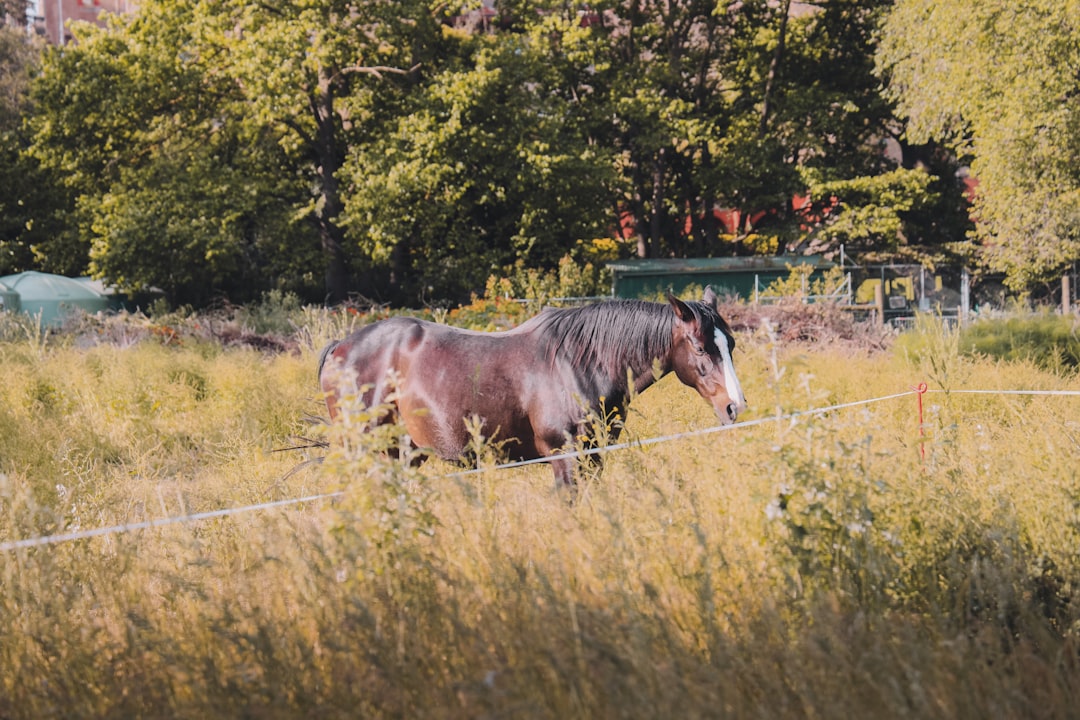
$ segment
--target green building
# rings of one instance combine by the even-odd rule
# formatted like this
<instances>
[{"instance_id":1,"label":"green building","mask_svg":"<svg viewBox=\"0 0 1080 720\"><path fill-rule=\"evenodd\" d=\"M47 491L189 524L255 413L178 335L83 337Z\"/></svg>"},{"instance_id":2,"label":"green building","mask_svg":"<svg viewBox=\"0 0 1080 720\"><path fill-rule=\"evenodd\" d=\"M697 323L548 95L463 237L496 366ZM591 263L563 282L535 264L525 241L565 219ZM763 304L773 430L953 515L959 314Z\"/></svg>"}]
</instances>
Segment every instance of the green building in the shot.
<instances>
[{"instance_id":1,"label":"green building","mask_svg":"<svg viewBox=\"0 0 1080 720\"><path fill-rule=\"evenodd\" d=\"M815 280L834 265L817 256L755 256L744 257L669 259L634 259L611 262L606 266L612 271L612 296L623 298L647 298L670 290L677 294L692 285L701 286L711 285L719 296L730 295L752 300L755 294L755 287L763 289L776 280L789 277L791 265L811 264L815 268L810 278Z\"/></svg>"}]
</instances>

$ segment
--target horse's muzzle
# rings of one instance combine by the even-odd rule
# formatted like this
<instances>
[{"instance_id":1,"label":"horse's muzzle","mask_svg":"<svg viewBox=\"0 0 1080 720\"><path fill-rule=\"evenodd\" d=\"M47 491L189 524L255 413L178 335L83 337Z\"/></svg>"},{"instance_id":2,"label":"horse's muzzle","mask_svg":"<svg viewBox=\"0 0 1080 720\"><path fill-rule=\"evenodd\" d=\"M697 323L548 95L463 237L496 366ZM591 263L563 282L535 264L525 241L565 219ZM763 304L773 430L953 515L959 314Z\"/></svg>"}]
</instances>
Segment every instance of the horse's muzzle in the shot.
<instances>
[{"instance_id":1,"label":"horse's muzzle","mask_svg":"<svg viewBox=\"0 0 1080 720\"><path fill-rule=\"evenodd\" d=\"M731 423L736 422L738 415L739 410L738 406L734 403L729 403L726 408L726 412L727 416Z\"/></svg>"}]
</instances>

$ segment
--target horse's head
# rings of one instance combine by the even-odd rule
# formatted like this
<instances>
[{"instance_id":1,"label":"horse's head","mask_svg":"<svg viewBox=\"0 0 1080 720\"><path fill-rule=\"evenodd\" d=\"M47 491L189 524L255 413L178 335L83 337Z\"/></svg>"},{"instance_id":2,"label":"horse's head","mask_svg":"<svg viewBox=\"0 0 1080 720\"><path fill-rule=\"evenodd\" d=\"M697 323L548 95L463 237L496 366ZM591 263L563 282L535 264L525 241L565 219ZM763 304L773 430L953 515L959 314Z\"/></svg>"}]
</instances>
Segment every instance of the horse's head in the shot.
<instances>
[{"instance_id":1,"label":"horse's head","mask_svg":"<svg viewBox=\"0 0 1080 720\"><path fill-rule=\"evenodd\" d=\"M711 287L705 290L702 301L684 302L669 294L668 298L675 314L671 360L672 369L683 383L696 389L713 407L719 419L725 424L735 423L739 413L747 407L732 361L735 342L731 329L717 312L717 298Z\"/></svg>"}]
</instances>

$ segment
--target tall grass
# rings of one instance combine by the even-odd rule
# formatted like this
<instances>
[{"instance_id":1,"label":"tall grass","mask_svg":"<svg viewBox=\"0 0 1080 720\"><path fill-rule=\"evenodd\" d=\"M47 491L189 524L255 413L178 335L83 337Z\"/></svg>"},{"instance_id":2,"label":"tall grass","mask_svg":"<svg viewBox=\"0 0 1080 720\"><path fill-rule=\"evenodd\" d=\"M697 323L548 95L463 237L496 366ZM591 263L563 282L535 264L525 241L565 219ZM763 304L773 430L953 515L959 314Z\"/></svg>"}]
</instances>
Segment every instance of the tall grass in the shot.
<instances>
[{"instance_id":1,"label":"tall grass","mask_svg":"<svg viewBox=\"0 0 1080 720\"><path fill-rule=\"evenodd\" d=\"M302 455L270 453L295 435L316 432L300 418L319 409L314 380L315 349L274 357L198 344L80 350L25 337L0 343L0 540L342 489L339 500L10 552L0 558L0 717L867 717L1070 717L1079 700L1076 583L1080 576L1077 398L969 396L950 392L960 388L1080 388L1076 375L960 355L950 333L927 326L917 351L869 355L780 345L764 331L742 339L737 360L753 418L893 394L928 380L922 436L913 397L613 452L568 505L544 466L453 476L459 468L435 461L415 468L382 452L399 442L394 428L363 436L342 425L323 430L331 444L324 462L284 477ZM670 377L631 405L624 441L712 426L708 404ZM367 409L352 407L348 422L362 423Z\"/></svg>"}]
</instances>

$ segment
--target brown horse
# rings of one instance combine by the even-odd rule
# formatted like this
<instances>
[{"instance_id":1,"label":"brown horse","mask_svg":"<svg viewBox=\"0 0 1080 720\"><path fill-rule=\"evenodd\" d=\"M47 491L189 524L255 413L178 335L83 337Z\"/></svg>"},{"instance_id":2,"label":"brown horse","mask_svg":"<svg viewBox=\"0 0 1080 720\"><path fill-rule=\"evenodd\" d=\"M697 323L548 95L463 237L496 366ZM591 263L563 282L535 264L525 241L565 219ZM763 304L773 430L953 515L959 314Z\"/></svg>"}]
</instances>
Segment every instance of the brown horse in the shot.
<instances>
[{"instance_id":1,"label":"brown horse","mask_svg":"<svg viewBox=\"0 0 1080 720\"><path fill-rule=\"evenodd\" d=\"M340 398L357 394L367 408L392 398L397 415L415 446L447 460L461 460L470 442L467 419L480 419L485 438L504 445L510 456L521 460L542 458L573 447L575 439L588 435L588 413L622 412L631 392L642 392L669 371L711 403L722 424L734 423L746 404L731 361L735 342L730 328L717 312L715 293L707 287L702 301L682 301L669 294L669 304L616 300L570 309L549 309L509 331L487 333L464 330L411 318L397 317L369 325L323 349L319 364L319 378L332 420L338 415ZM573 485L575 461L559 457L551 462L557 482ZM394 421L393 413L386 413L382 422Z\"/></svg>"}]
</instances>

